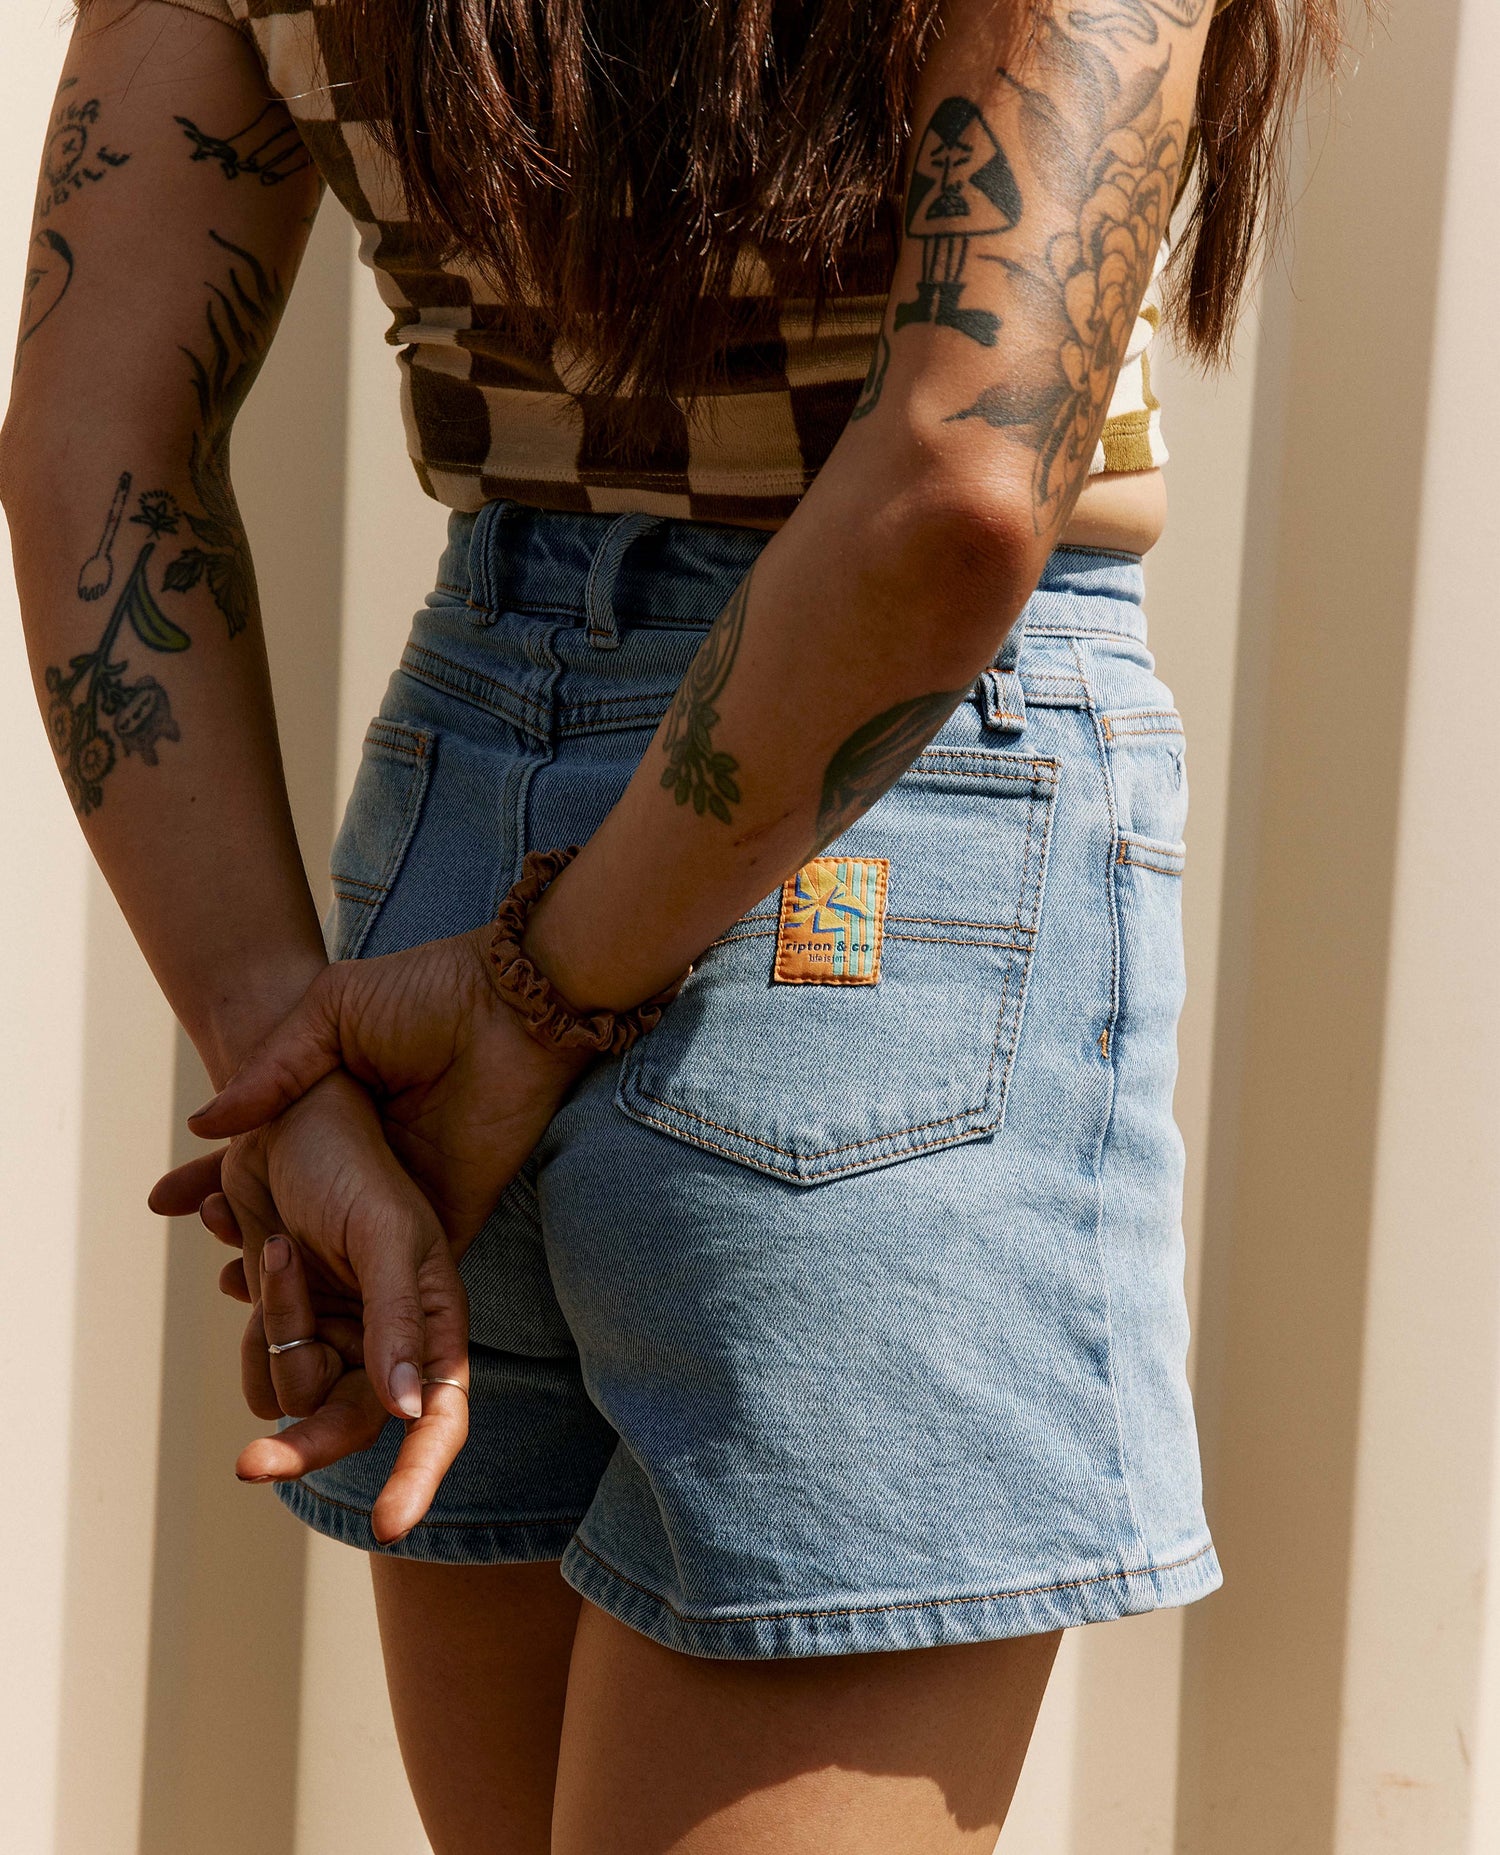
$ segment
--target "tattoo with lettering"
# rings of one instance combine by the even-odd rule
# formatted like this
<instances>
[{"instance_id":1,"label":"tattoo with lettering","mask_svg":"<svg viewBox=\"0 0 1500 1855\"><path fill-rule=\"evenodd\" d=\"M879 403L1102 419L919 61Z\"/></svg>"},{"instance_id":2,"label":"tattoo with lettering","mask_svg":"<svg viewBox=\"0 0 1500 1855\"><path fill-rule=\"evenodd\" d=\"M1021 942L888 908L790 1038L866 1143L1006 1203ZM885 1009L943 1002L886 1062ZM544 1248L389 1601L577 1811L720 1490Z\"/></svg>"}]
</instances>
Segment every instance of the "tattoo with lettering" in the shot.
<instances>
[{"instance_id":1,"label":"tattoo with lettering","mask_svg":"<svg viewBox=\"0 0 1500 1855\"><path fill-rule=\"evenodd\" d=\"M186 548L167 570L171 590L187 591L203 579L225 618L231 638L246 628L255 596L253 566L229 481L228 446L233 421L260 367L286 299L278 274L268 271L252 253L211 231L209 238L240 261L230 267L227 286L209 284L207 359L186 347L201 416L192 438L187 469L200 510L183 512L198 546Z\"/></svg>"},{"instance_id":2,"label":"tattoo with lettering","mask_svg":"<svg viewBox=\"0 0 1500 1855\"><path fill-rule=\"evenodd\" d=\"M278 102L268 103L250 123L228 136L218 137L204 130L184 115L173 116L192 145L191 161L218 161L226 179L234 180L246 175L256 177L263 186L275 185L312 166L311 157L284 106Z\"/></svg>"},{"instance_id":3,"label":"tattoo with lettering","mask_svg":"<svg viewBox=\"0 0 1500 1855\"><path fill-rule=\"evenodd\" d=\"M898 703L855 730L831 757L824 775L812 854L820 852L856 818L869 809L901 776L951 713L966 692L962 689L933 692Z\"/></svg>"},{"instance_id":4,"label":"tattoo with lettering","mask_svg":"<svg viewBox=\"0 0 1500 1855\"><path fill-rule=\"evenodd\" d=\"M98 97L82 103L64 100L54 116L43 159L36 214L39 221L74 197L86 184L102 181L109 170L123 165L131 158L94 139L101 107ZM59 87L59 95L76 88L77 79L65 78Z\"/></svg>"},{"instance_id":5,"label":"tattoo with lettering","mask_svg":"<svg viewBox=\"0 0 1500 1855\"><path fill-rule=\"evenodd\" d=\"M71 802L80 815L87 815L103 803L103 781L117 763L117 752L138 755L146 764L156 766L158 742L181 738L165 688L151 675L132 676L128 661L113 654L127 625L138 643L155 652L176 653L188 648L192 638L164 612L151 584L150 563L161 539L177 533L182 512L168 491L156 490L140 493L128 522L148 531L130 565L95 648L72 657L67 670L48 666L44 682L50 698L46 723ZM86 602L97 602L111 589L115 578L114 548L132 489L131 474L121 474L97 547L79 570L77 595Z\"/></svg>"},{"instance_id":6,"label":"tattoo with lettering","mask_svg":"<svg viewBox=\"0 0 1500 1855\"><path fill-rule=\"evenodd\" d=\"M707 811L726 824L732 820L730 807L740 802L737 759L716 747L712 734L720 718L716 705L726 685L743 637L751 574L747 574L709 631L677 691L663 725L662 744L667 763L661 777L661 787L671 790L678 805L690 802L700 816Z\"/></svg>"}]
</instances>

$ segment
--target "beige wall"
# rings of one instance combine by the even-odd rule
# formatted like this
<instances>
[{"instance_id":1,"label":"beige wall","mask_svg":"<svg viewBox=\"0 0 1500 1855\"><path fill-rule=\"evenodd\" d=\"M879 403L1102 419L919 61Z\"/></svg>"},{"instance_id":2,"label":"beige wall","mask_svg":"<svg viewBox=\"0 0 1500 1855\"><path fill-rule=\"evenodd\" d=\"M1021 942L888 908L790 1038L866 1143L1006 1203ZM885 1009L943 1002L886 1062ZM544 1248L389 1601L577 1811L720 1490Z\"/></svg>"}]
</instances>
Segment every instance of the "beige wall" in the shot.
<instances>
[{"instance_id":1,"label":"beige wall","mask_svg":"<svg viewBox=\"0 0 1500 1855\"><path fill-rule=\"evenodd\" d=\"M1467 1855L1500 1847L1500 1608L1487 1578L1500 1527L1500 1114L1496 729L1500 388L1491 355L1500 291L1500 223L1488 154L1500 31L1494 0L1428 0L1374 41L1309 160L1292 267L1272 273L1228 382L1165 368L1175 516L1151 567L1152 646L1188 720L1193 801L1187 907L1191 976L1178 1107L1189 1149L1190 1285L1209 1508L1228 1582L1201 1606L1069 1635L1005 1843L1024 1855ZM203 1082L86 857L32 715L12 599L1 579L0 666L15 694L3 759L0 1066L0 1351L11 1524L0 1549L0 1846L19 1855L419 1854L425 1847L394 1761L362 1562L301 1530L229 1474L235 1444L252 1430L233 1390L235 1311L214 1297L215 1247L191 1224L166 1235L141 1204ZM316 867L443 529L405 465L381 311L340 224L326 215L281 338L237 440L237 476L258 550L298 823ZM14 319L35 155L62 46L51 0L26 0L0 71L0 319Z\"/></svg>"}]
</instances>

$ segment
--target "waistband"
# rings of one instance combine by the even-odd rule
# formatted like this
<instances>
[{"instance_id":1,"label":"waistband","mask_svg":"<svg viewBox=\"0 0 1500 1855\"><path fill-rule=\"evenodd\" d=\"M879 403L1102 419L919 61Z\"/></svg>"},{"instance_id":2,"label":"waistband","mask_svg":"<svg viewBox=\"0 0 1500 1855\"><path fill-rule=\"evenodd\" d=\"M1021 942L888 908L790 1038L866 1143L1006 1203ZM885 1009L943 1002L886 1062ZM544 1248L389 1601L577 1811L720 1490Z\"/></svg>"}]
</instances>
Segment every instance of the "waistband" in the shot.
<instances>
[{"instance_id":1,"label":"waistband","mask_svg":"<svg viewBox=\"0 0 1500 1855\"><path fill-rule=\"evenodd\" d=\"M496 498L475 512L451 511L437 579L440 586L488 612L543 613L585 624L596 641L608 644L621 626L711 623L772 536L772 531L634 511L622 515L542 509L507 498ZM1004 654L1013 655L1021 631L1060 635L1102 632L1145 640L1143 561L1139 555L1063 546L1053 550Z\"/></svg>"}]
</instances>

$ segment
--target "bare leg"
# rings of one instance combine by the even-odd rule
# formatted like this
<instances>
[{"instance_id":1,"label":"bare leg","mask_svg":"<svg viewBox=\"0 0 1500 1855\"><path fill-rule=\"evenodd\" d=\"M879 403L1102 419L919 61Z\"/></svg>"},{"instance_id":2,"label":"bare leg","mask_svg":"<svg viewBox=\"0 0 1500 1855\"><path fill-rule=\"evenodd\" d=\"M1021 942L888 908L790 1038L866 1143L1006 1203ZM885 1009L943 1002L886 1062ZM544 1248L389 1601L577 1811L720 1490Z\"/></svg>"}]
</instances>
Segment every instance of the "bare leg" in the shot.
<instances>
[{"instance_id":1,"label":"bare leg","mask_svg":"<svg viewBox=\"0 0 1500 1855\"><path fill-rule=\"evenodd\" d=\"M1015 1787L1061 1633L984 1644L770 1662L710 1661L665 1650L585 1602L576 1635L558 1770L551 1855L761 1855L990 1855Z\"/></svg>"},{"instance_id":2,"label":"bare leg","mask_svg":"<svg viewBox=\"0 0 1500 1855\"><path fill-rule=\"evenodd\" d=\"M561 1580L556 1563L465 1567L372 1557L371 1566L388 1684L405 1770L435 1855L547 1855L558 1746L572 1641L581 1599Z\"/></svg>"}]
</instances>

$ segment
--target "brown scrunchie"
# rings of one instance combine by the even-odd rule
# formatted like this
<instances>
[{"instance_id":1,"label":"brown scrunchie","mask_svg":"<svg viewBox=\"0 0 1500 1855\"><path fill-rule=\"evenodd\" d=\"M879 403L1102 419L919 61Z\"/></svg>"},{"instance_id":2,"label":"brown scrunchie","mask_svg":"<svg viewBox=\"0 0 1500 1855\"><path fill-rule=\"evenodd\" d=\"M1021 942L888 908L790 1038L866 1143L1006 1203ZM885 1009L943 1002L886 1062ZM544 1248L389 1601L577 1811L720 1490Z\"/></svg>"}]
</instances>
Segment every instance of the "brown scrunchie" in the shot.
<instances>
[{"instance_id":1,"label":"brown scrunchie","mask_svg":"<svg viewBox=\"0 0 1500 1855\"><path fill-rule=\"evenodd\" d=\"M515 1011L534 1040L549 1048L619 1055L659 1022L664 1007L676 996L692 967L666 988L624 1012L601 1009L585 1012L570 1004L523 952L521 944L532 908L551 881L579 853L579 845L559 849L526 853L521 874L497 910L489 949L493 967L492 978L498 992Z\"/></svg>"}]
</instances>

